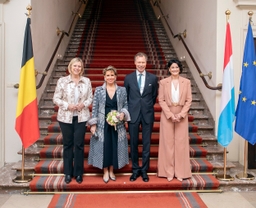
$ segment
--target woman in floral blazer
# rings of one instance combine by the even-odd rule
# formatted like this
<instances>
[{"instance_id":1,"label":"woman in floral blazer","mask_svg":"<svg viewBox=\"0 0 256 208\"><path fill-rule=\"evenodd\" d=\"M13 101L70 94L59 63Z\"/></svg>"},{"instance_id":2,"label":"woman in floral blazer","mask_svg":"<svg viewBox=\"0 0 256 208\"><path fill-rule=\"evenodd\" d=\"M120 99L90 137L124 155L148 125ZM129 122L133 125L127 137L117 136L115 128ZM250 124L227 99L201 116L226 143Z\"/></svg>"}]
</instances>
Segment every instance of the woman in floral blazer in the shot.
<instances>
[{"instance_id":1,"label":"woman in floral blazer","mask_svg":"<svg viewBox=\"0 0 256 208\"><path fill-rule=\"evenodd\" d=\"M90 80L82 75L84 71L83 61L79 58L74 58L69 62L68 68L70 75L63 77L58 80L53 98L53 102L59 107L57 116L63 137L63 157L65 180L67 184L71 182L73 175L76 179L77 183L82 183L83 179L84 167L84 137L86 129L86 122L90 117L89 106L91 105L93 97L92 92L92 88Z\"/></svg>"}]
</instances>

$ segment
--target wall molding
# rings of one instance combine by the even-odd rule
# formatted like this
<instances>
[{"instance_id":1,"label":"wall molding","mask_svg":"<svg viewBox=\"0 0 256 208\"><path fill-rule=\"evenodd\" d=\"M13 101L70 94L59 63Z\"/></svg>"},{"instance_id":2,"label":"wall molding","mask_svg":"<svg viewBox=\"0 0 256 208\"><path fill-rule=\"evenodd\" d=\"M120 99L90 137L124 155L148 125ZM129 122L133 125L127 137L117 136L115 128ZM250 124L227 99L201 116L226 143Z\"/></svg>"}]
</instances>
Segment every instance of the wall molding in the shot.
<instances>
[{"instance_id":1,"label":"wall molding","mask_svg":"<svg viewBox=\"0 0 256 208\"><path fill-rule=\"evenodd\" d=\"M0 0L0 3L5 3L6 2L11 0Z\"/></svg>"},{"instance_id":2,"label":"wall molding","mask_svg":"<svg viewBox=\"0 0 256 208\"><path fill-rule=\"evenodd\" d=\"M3 122L0 122L0 166L1 168L4 164L5 160L4 154L5 155L4 147L5 145L5 115L4 111L5 103L5 93L4 87L5 81L4 76L5 78L4 57L4 26L3 17L0 15L0 100L2 100L2 102L0 102L0 120ZM4 5L0 4L0 14L2 14L3 12L3 6Z\"/></svg>"},{"instance_id":3,"label":"wall molding","mask_svg":"<svg viewBox=\"0 0 256 208\"><path fill-rule=\"evenodd\" d=\"M256 1L254 0L233 0L236 4L237 7L241 7L241 8L245 7L246 8L251 7L255 8L256 6Z\"/></svg>"}]
</instances>

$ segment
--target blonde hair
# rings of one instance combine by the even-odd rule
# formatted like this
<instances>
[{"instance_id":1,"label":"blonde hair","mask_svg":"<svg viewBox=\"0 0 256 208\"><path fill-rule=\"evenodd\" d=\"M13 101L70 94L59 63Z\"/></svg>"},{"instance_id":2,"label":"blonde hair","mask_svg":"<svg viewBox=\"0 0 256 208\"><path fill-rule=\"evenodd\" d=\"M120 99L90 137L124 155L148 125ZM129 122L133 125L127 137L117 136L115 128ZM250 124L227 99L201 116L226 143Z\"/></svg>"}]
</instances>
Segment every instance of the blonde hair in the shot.
<instances>
[{"instance_id":1,"label":"blonde hair","mask_svg":"<svg viewBox=\"0 0 256 208\"><path fill-rule=\"evenodd\" d=\"M83 60L80 58L76 57L76 58L71 59L70 63L69 61L68 70L71 75L71 71L72 65L76 62L80 62L81 64L81 71L79 75L81 76L84 72L84 67Z\"/></svg>"},{"instance_id":2,"label":"blonde hair","mask_svg":"<svg viewBox=\"0 0 256 208\"><path fill-rule=\"evenodd\" d=\"M109 67L103 69L103 75L105 76L107 71L113 71L116 77L117 75L117 69L114 67L110 65L111 66L107 66Z\"/></svg>"}]
</instances>

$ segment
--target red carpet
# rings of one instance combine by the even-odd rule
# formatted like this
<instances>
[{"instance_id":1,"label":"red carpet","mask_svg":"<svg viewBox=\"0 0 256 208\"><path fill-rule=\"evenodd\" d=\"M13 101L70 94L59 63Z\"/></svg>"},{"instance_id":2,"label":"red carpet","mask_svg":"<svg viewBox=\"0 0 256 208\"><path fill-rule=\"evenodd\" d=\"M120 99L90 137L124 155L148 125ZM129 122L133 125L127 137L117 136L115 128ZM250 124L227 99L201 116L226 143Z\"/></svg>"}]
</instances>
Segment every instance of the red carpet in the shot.
<instances>
[{"instance_id":1,"label":"red carpet","mask_svg":"<svg viewBox=\"0 0 256 208\"><path fill-rule=\"evenodd\" d=\"M49 208L102 208L157 208L155 207L164 208L171 208L169 207L178 208L208 208L205 204L201 199L197 193L179 193L158 193L136 194L133 193L119 194L60 194L54 195L48 207Z\"/></svg>"}]
</instances>

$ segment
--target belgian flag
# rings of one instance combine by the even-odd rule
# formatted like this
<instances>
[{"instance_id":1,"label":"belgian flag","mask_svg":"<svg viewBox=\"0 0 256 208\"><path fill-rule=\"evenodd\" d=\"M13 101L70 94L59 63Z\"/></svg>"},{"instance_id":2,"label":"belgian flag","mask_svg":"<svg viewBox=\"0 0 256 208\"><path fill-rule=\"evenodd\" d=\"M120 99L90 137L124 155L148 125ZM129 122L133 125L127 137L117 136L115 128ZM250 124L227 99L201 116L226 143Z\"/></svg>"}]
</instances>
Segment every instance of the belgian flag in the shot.
<instances>
[{"instance_id":1,"label":"belgian flag","mask_svg":"<svg viewBox=\"0 0 256 208\"><path fill-rule=\"evenodd\" d=\"M39 136L38 108L37 104L36 85L35 72L33 52L31 33L30 27L31 19L27 17L27 22L25 30L24 42L20 78L18 94L18 98L16 114L16 119L15 128L21 139L23 147L26 148L33 144L34 142L38 140Z\"/></svg>"}]
</instances>

